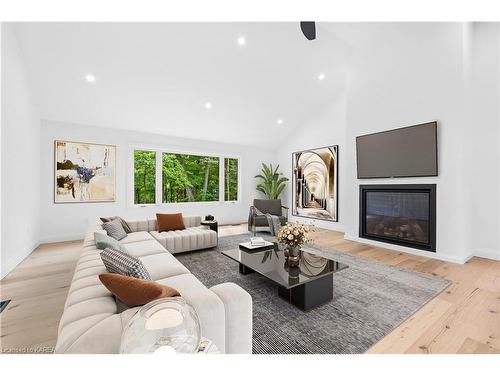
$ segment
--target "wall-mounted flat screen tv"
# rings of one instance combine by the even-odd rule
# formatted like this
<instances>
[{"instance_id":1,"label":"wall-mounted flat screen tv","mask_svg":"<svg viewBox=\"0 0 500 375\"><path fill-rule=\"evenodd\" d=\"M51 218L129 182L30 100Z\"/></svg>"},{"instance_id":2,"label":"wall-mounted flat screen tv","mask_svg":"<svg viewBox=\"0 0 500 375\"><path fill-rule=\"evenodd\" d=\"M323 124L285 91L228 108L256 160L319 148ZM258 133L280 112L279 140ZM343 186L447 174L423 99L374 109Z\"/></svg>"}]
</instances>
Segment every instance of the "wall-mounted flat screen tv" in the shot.
<instances>
[{"instance_id":1,"label":"wall-mounted flat screen tv","mask_svg":"<svg viewBox=\"0 0 500 375\"><path fill-rule=\"evenodd\" d=\"M438 176L437 149L437 121L361 136L356 137L357 163L357 174L359 179L376 178L411 177Z\"/></svg>"}]
</instances>

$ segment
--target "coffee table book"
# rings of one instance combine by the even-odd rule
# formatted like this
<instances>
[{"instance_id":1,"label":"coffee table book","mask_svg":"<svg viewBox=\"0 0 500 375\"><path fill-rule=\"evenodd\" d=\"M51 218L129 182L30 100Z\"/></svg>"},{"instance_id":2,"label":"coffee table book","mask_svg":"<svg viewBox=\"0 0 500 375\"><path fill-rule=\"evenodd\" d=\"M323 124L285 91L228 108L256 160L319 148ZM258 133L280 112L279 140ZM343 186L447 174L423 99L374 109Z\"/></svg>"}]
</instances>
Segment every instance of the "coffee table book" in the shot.
<instances>
[{"instance_id":1,"label":"coffee table book","mask_svg":"<svg viewBox=\"0 0 500 375\"><path fill-rule=\"evenodd\" d=\"M247 250L262 250L275 247L274 246L274 243L268 241L264 241L264 244L254 245L249 241L248 242L240 243L239 245L240 249Z\"/></svg>"}]
</instances>

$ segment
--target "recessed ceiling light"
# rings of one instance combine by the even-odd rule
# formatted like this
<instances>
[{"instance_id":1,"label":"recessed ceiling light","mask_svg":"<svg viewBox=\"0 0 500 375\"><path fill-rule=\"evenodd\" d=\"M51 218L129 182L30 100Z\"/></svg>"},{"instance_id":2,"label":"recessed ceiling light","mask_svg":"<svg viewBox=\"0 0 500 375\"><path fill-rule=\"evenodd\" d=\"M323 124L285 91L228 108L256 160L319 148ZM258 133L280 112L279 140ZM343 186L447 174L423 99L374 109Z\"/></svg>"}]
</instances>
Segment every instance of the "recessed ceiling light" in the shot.
<instances>
[{"instance_id":1,"label":"recessed ceiling light","mask_svg":"<svg viewBox=\"0 0 500 375\"><path fill-rule=\"evenodd\" d=\"M317 80L323 80L325 79L325 75L324 73L320 73L317 78L319 79Z\"/></svg>"},{"instance_id":2,"label":"recessed ceiling light","mask_svg":"<svg viewBox=\"0 0 500 375\"><path fill-rule=\"evenodd\" d=\"M85 76L85 80L90 83L94 83L96 81L96 77L92 74L86 74Z\"/></svg>"},{"instance_id":3,"label":"recessed ceiling light","mask_svg":"<svg viewBox=\"0 0 500 375\"><path fill-rule=\"evenodd\" d=\"M245 37L241 36L239 37L238 37L237 41L238 45L242 46L245 45L246 41Z\"/></svg>"},{"instance_id":4,"label":"recessed ceiling light","mask_svg":"<svg viewBox=\"0 0 500 375\"><path fill-rule=\"evenodd\" d=\"M205 108L207 109L211 109L212 107L212 103L210 102L206 102L205 104Z\"/></svg>"},{"instance_id":5,"label":"recessed ceiling light","mask_svg":"<svg viewBox=\"0 0 500 375\"><path fill-rule=\"evenodd\" d=\"M281 118L277 120L277 124L280 125L284 124L283 123L283 118L282 120Z\"/></svg>"}]
</instances>

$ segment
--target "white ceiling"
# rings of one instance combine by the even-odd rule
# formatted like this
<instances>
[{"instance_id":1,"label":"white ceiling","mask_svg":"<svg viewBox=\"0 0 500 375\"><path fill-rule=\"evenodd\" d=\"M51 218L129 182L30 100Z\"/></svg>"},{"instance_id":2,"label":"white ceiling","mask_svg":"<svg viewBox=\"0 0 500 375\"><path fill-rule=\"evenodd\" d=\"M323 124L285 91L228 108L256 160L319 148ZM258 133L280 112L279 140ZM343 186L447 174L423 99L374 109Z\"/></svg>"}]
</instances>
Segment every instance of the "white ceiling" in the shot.
<instances>
[{"instance_id":1,"label":"white ceiling","mask_svg":"<svg viewBox=\"0 0 500 375\"><path fill-rule=\"evenodd\" d=\"M320 24L317 29L317 40L309 41L302 35L298 23L20 23L13 26L32 81L36 104L42 119L164 134L175 136L253 145L269 148L275 147L284 134L291 133L316 111L333 100L338 92L344 88L344 58L347 48ZM96 82L90 85L83 77L89 72L96 76ZM245 36L246 44L239 47L237 40L239 36ZM213 106L210 110L205 109L205 102L211 102ZM320 81L316 78L321 71L326 78ZM279 118L283 119L283 125L276 124Z\"/></svg>"}]
</instances>

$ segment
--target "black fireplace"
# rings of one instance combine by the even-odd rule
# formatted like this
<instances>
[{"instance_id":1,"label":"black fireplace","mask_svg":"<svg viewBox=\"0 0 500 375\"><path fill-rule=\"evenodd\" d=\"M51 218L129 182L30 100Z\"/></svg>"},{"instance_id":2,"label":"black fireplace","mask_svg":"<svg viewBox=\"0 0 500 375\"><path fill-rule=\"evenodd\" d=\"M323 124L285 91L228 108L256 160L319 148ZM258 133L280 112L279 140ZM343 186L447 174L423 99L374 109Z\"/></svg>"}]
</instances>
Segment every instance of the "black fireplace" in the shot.
<instances>
[{"instance_id":1,"label":"black fireplace","mask_svg":"<svg viewBox=\"0 0 500 375\"><path fill-rule=\"evenodd\" d=\"M436 248L436 184L408 184L402 185L388 184L386 185L360 185L360 216L359 237L435 252Z\"/></svg>"}]
</instances>

